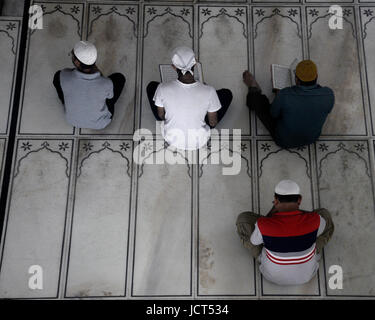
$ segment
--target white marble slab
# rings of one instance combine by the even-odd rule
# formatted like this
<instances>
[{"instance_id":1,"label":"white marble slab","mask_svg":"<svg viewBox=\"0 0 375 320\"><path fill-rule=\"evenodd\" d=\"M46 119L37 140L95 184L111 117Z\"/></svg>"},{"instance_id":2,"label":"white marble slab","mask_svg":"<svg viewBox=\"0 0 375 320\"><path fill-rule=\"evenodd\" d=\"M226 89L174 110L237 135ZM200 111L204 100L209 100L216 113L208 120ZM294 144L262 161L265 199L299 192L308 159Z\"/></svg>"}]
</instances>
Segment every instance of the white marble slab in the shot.
<instances>
[{"instance_id":1,"label":"white marble slab","mask_svg":"<svg viewBox=\"0 0 375 320\"><path fill-rule=\"evenodd\" d=\"M192 292L191 284L192 278L192 187L191 168L180 153L176 153L175 157L186 164L145 164L139 167L135 236L132 289L132 296L190 296ZM151 145L154 143L147 141L140 147L140 151L150 158L155 154L163 154L173 156L173 152Z\"/></svg>"},{"instance_id":2,"label":"white marble slab","mask_svg":"<svg viewBox=\"0 0 375 320\"><path fill-rule=\"evenodd\" d=\"M375 89L373 81L375 77L375 61L373 53L375 49L375 8L373 7L362 7L360 10L361 16L362 36L364 49L365 61L366 73L368 90L369 94L370 106L372 122L372 133L375 133Z\"/></svg>"},{"instance_id":3,"label":"white marble slab","mask_svg":"<svg viewBox=\"0 0 375 320\"><path fill-rule=\"evenodd\" d=\"M126 85L119 99L115 105L115 114L110 125L102 130L81 130L81 133L88 134L132 134L134 127L134 116L136 100L136 73L137 65L138 5L122 4L107 4L93 3L88 6L89 17L88 20L87 39L92 42L97 46L99 54L97 64L100 70L107 76L116 72L120 72L126 76Z\"/></svg>"},{"instance_id":4,"label":"white marble slab","mask_svg":"<svg viewBox=\"0 0 375 320\"><path fill-rule=\"evenodd\" d=\"M63 241L68 197L72 147L73 140L26 140L20 139L16 146L17 155L14 165L12 182L9 194L10 200L6 223L6 232L0 274L0 298L27 298L56 297L58 292ZM43 271L43 290L31 290L28 285L29 279L32 275L27 272L32 265L39 265Z\"/></svg>"},{"instance_id":5,"label":"white marble slab","mask_svg":"<svg viewBox=\"0 0 375 320\"><path fill-rule=\"evenodd\" d=\"M79 148L73 218L68 270L66 296L70 297L95 296L125 296L125 290L128 250L128 238L131 189L132 141L120 140L80 140Z\"/></svg>"},{"instance_id":6,"label":"white marble slab","mask_svg":"<svg viewBox=\"0 0 375 320\"><path fill-rule=\"evenodd\" d=\"M168 6L152 5L145 5L144 10L143 50L142 93L141 124L141 128L147 128L155 132L155 118L151 110L146 91L147 84L152 81L161 82L159 68L160 64L171 64L171 54L173 49L178 46L188 46L193 48L193 14L194 10L193 6L182 6L172 5Z\"/></svg>"},{"instance_id":7,"label":"white marble slab","mask_svg":"<svg viewBox=\"0 0 375 320\"><path fill-rule=\"evenodd\" d=\"M35 2L39 5L43 5L44 10L43 23L43 29L39 30L33 30L30 34L26 61L27 65L24 76L25 80L23 102L20 117L20 133L41 134L73 134L73 127L66 123L63 106L58 98L56 91L52 83L55 72L64 68L73 68L71 58L68 54L73 48L75 43L81 40L84 5L81 3L45 3Z\"/></svg>"},{"instance_id":8,"label":"white marble slab","mask_svg":"<svg viewBox=\"0 0 375 320\"><path fill-rule=\"evenodd\" d=\"M301 60L303 56L302 31L301 24L301 11L300 7L259 7L257 6L252 8L253 34L253 45L254 73L257 81L262 89L262 91L269 99L271 104L275 96L272 92L271 69L271 64L277 64L289 66L296 59ZM269 133L258 118L256 122L258 135L269 135Z\"/></svg>"},{"instance_id":9,"label":"white marble slab","mask_svg":"<svg viewBox=\"0 0 375 320\"><path fill-rule=\"evenodd\" d=\"M250 115L246 103L247 88L242 81L242 74L244 70L248 69L249 58L248 39L248 18L247 7L243 6L198 6L199 14L199 28L198 32L199 60L202 64L204 81L217 89L226 88L231 90L233 94L233 100L226 114L217 127L218 129L225 128L232 128L241 129L243 134L250 134Z\"/></svg>"},{"instance_id":10,"label":"white marble slab","mask_svg":"<svg viewBox=\"0 0 375 320\"><path fill-rule=\"evenodd\" d=\"M2 0L0 2L2 1L2 6L1 15L4 16L18 17L22 17L23 13L24 5L24 0ZM1 8L1 4L0 6Z\"/></svg>"},{"instance_id":11,"label":"white marble slab","mask_svg":"<svg viewBox=\"0 0 375 320\"><path fill-rule=\"evenodd\" d=\"M362 89L359 66L356 25L353 7L343 7L343 30L331 30L328 26L328 21L331 16L328 12L328 7L306 7L307 23L307 33L310 58L317 63L319 82L322 85L332 88L335 94L335 104L334 108L328 117L322 131L322 135L362 135L366 134L366 128L364 116Z\"/></svg>"},{"instance_id":12,"label":"white marble slab","mask_svg":"<svg viewBox=\"0 0 375 320\"><path fill-rule=\"evenodd\" d=\"M219 164L212 163L211 152L206 149L208 164L200 164L199 177L199 252L198 271L199 295L255 295L255 271L254 260L248 250L242 246L235 228L236 219L241 212L253 210L252 197L251 147L250 142L242 140L241 145L242 152L238 153L238 159L241 163L241 169L238 175L223 175L223 163ZM233 155L231 147L226 145L221 148L230 151L229 155ZM221 154L215 150L214 154Z\"/></svg>"},{"instance_id":13,"label":"white marble slab","mask_svg":"<svg viewBox=\"0 0 375 320\"><path fill-rule=\"evenodd\" d=\"M12 109L13 96L13 92L15 84L16 69L18 53L19 37L21 25L21 21L16 19L7 18L1 17L0 20L0 74L1 74L0 81L0 134L6 134L8 131L10 110Z\"/></svg>"},{"instance_id":14,"label":"white marble slab","mask_svg":"<svg viewBox=\"0 0 375 320\"><path fill-rule=\"evenodd\" d=\"M331 240L324 249L324 254L326 271L327 295L374 296L375 292L375 263L374 250L375 236L373 231L375 227L374 204L374 193L371 178L373 170L369 162L369 147L367 141L320 141L316 143L317 167L319 190L320 206L326 208L331 212L335 228L333 236ZM332 265L338 265L342 267L343 273L343 289L332 290L329 286L329 279L332 275L327 272Z\"/></svg>"},{"instance_id":15,"label":"white marble slab","mask_svg":"<svg viewBox=\"0 0 375 320\"><path fill-rule=\"evenodd\" d=\"M265 215L269 212L273 205L274 195L274 189L277 183L282 180L287 179L295 181L301 187L302 200L301 209L306 210L312 210L313 208L311 169L310 147L304 147L296 149L290 149L288 150L279 148L273 141L259 140L257 143L257 157L258 183L258 194L260 214ZM316 275L309 283L299 286L287 286L282 289L278 286L273 284L262 278L262 295L276 295L280 294L291 295L319 295L319 283Z\"/></svg>"}]
</instances>

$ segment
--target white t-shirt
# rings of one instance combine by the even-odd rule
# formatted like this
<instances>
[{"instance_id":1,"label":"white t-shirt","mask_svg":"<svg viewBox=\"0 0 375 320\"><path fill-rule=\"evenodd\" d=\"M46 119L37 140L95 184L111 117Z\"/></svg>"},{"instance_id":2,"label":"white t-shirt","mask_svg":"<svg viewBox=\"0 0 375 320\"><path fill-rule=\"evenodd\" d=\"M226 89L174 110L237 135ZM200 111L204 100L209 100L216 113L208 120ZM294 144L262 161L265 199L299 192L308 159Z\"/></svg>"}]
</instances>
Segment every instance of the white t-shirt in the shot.
<instances>
[{"instance_id":1,"label":"white t-shirt","mask_svg":"<svg viewBox=\"0 0 375 320\"><path fill-rule=\"evenodd\" d=\"M154 99L156 106L165 108L165 119L161 131L164 138L169 144L179 149L190 150L198 149L205 145L210 136L210 128L205 122L205 117L208 112L215 112L222 108L215 89L213 87L197 82L190 84L185 84L177 80L160 84L157 88Z\"/></svg>"}]
</instances>

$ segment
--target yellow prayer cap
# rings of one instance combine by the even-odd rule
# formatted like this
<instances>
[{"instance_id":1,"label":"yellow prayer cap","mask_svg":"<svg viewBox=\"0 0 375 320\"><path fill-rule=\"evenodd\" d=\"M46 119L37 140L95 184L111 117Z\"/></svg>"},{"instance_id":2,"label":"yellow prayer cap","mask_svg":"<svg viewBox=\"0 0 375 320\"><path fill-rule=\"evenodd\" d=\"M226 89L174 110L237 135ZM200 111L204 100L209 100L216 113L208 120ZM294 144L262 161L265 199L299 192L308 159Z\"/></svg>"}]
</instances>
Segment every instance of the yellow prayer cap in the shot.
<instances>
[{"instance_id":1,"label":"yellow prayer cap","mask_svg":"<svg viewBox=\"0 0 375 320\"><path fill-rule=\"evenodd\" d=\"M313 61L309 60L303 60L297 65L296 70L296 76L302 81L307 82L315 80L317 77L317 67L315 63Z\"/></svg>"}]
</instances>

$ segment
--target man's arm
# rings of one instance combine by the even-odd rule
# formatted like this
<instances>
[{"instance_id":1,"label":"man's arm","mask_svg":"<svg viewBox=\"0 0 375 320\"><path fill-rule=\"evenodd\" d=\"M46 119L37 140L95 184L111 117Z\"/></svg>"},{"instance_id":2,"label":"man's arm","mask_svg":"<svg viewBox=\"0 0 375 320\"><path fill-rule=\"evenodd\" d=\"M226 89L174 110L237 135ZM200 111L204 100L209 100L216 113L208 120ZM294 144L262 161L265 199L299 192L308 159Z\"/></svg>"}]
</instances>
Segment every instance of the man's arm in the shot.
<instances>
[{"instance_id":1,"label":"man's arm","mask_svg":"<svg viewBox=\"0 0 375 320\"><path fill-rule=\"evenodd\" d=\"M165 120L165 111L164 107L161 107L157 106L157 111L158 115L161 120Z\"/></svg>"},{"instance_id":2,"label":"man's arm","mask_svg":"<svg viewBox=\"0 0 375 320\"><path fill-rule=\"evenodd\" d=\"M215 127L217 125L218 121L217 112L207 112L208 121L211 128Z\"/></svg>"},{"instance_id":3,"label":"man's arm","mask_svg":"<svg viewBox=\"0 0 375 320\"><path fill-rule=\"evenodd\" d=\"M54 76L53 83L54 87L55 86L58 96L62 103L63 104L65 104L64 97L64 96L61 85L60 76L61 71L57 71Z\"/></svg>"}]
</instances>

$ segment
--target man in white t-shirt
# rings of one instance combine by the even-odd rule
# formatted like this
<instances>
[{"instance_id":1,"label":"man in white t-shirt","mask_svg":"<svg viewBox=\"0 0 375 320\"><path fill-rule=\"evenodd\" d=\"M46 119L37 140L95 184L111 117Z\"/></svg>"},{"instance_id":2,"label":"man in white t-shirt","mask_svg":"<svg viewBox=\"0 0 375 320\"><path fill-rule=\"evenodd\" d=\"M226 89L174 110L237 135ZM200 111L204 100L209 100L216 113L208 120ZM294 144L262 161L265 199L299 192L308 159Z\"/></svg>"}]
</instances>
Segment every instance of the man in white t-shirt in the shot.
<instances>
[{"instance_id":1,"label":"man in white t-shirt","mask_svg":"<svg viewBox=\"0 0 375 320\"><path fill-rule=\"evenodd\" d=\"M172 65L178 75L178 79L170 82L165 83L151 82L147 87L147 93L153 113L157 121L164 121L162 124L162 134L167 143L179 149L190 150L198 149L206 144L210 136L210 129L216 126L218 122L222 119L232 100L232 94L230 90L224 89L217 91L212 87L196 81L193 75L196 62L194 52L189 47L178 47L173 51L172 58Z\"/></svg>"}]
</instances>

